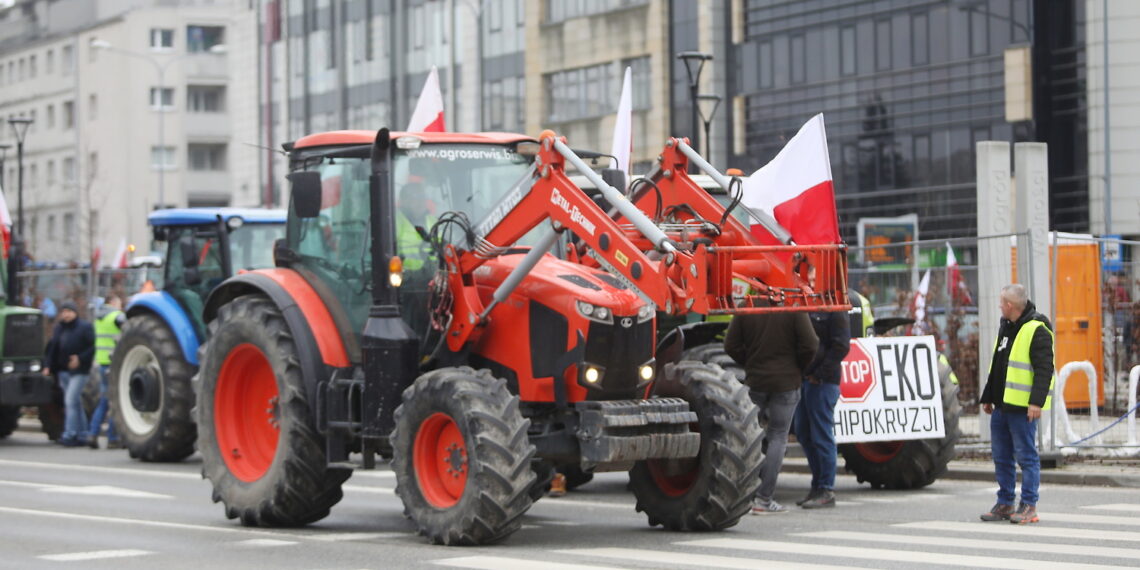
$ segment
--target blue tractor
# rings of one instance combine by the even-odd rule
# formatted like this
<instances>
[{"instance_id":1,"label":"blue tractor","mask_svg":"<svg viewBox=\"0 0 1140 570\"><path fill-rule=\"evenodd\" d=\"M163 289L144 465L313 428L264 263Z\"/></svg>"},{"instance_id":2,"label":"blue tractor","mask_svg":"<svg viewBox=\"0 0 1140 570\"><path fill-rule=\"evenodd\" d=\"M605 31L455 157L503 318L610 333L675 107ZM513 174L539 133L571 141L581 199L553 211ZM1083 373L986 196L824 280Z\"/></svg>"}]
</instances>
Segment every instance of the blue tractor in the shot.
<instances>
[{"instance_id":1,"label":"blue tractor","mask_svg":"<svg viewBox=\"0 0 1140 570\"><path fill-rule=\"evenodd\" d=\"M112 408L115 426L131 456L144 461L179 461L193 453L197 434L192 412L195 401L192 380L199 363L198 350L208 333L202 318L204 301L213 288L234 274L274 266L273 254L275 241L284 237L286 214L281 210L226 208L187 208L154 211L148 218L156 242L166 242L166 254L160 290L133 295L126 308L127 320L112 356L108 398Z\"/></svg>"}]
</instances>

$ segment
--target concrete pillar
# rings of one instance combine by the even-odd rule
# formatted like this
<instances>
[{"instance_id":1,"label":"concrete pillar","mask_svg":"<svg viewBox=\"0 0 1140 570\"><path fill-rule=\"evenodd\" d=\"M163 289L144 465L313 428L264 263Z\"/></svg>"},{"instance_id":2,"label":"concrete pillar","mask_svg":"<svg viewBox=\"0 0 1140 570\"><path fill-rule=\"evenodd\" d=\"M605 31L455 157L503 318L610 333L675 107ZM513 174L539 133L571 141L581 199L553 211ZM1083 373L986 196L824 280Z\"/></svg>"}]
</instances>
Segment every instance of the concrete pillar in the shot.
<instances>
[{"instance_id":1,"label":"concrete pillar","mask_svg":"<svg viewBox=\"0 0 1140 570\"><path fill-rule=\"evenodd\" d=\"M1014 158L1016 177L1016 187L1015 232L1022 234L1029 233L1028 244L1023 248L1019 243L1018 259L1018 279L1027 289L1031 299L1041 312L1054 319L1055 315L1049 268L1048 241L1049 237L1047 144L1043 143L1016 143L1014 150Z\"/></svg>"},{"instance_id":2,"label":"concrete pillar","mask_svg":"<svg viewBox=\"0 0 1140 570\"><path fill-rule=\"evenodd\" d=\"M984 141L977 143L977 196L979 289L977 293L979 313L979 390L984 388L1000 319L999 303L1000 287L1011 282L1011 239L1005 235L1012 233L1013 195L1010 186L1010 146L1008 142ZM989 439L989 417L982 413L979 424L982 441Z\"/></svg>"}]
</instances>

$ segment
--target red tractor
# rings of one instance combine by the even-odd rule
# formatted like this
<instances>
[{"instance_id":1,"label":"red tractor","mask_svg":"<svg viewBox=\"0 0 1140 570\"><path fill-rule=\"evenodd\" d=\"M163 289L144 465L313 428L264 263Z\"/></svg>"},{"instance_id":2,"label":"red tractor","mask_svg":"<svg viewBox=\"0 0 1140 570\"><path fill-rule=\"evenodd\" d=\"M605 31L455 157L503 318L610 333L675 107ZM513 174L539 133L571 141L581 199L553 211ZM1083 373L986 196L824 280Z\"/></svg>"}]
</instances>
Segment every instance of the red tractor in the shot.
<instances>
[{"instance_id":1,"label":"red tractor","mask_svg":"<svg viewBox=\"0 0 1140 570\"><path fill-rule=\"evenodd\" d=\"M199 446L216 501L245 525L292 526L320 520L342 496L341 485L356 467L373 468L376 453L391 454L398 494L420 533L436 544L484 544L512 534L554 470L628 471L638 508L652 524L676 530L718 530L734 525L747 510L758 481L763 433L744 385L714 364L678 360L686 344L682 330L656 342L656 316L781 310L847 310L843 246L761 247L742 240L737 223L713 238L653 221L617 190L597 180L604 202L594 200L566 178L567 163L589 170L563 142L548 131L539 139L504 133L397 133L348 131L309 135L289 145L292 191L286 239L275 248L277 268L235 275L212 293L203 312L211 332L197 377ZM772 306L759 308L732 298L732 278L746 278ZM720 219L724 210L711 201L706 219ZM818 272L817 288L806 285L809 266Z\"/></svg>"}]
</instances>

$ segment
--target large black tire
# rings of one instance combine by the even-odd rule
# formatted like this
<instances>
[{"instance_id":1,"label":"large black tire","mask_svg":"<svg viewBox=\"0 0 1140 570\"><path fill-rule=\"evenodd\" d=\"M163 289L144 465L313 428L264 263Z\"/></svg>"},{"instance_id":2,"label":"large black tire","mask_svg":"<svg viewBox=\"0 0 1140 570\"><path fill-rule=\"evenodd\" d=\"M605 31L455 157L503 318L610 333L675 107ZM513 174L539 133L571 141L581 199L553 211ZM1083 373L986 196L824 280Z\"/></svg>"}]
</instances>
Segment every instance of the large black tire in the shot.
<instances>
[{"instance_id":1,"label":"large black tire","mask_svg":"<svg viewBox=\"0 0 1140 570\"><path fill-rule=\"evenodd\" d=\"M745 370L730 356L725 351L722 343L709 343L688 348L682 352L681 360L690 360L702 362L708 364L715 364L719 366L723 369L730 372L735 376L737 380L743 383L745 380Z\"/></svg>"},{"instance_id":2,"label":"large black tire","mask_svg":"<svg viewBox=\"0 0 1140 570\"><path fill-rule=\"evenodd\" d=\"M144 314L132 317L123 325L121 337L113 353L108 392L109 405L116 430L132 458L153 462L179 462L193 453L197 432L192 413L195 398L191 381L197 369L185 360L174 334L161 319L154 315Z\"/></svg>"},{"instance_id":3,"label":"large black tire","mask_svg":"<svg viewBox=\"0 0 1140 570\"><path fill-rule=\"evenodd\" d=\"M21 415L21 410L19 406L0 405L0 438L5 438L12 434L18 426L18 422Z\"/></svg>"},{"instance_id":4,"label":"large black tire","mask_svg":"<svg viewBox=\"0 0 1140 570\"><path fill-rule=\"evenodd\" d=\"M757 420L758 409L749 397L747 388L736 380L735 376L716 365L692 361L683 361L666 367L667 380L654 391L657 396L684 398L697 415L701 441L698 458L683 460L650 460L637 462L630 472L630 487L637 499L636 510L647 513L650 526L660 525L670 530L689 531L714 531L734 526L749 510L752 499L760 483L759 472L764 455L762 449L764 434Z\"/></svg>"},{"instance_id":5,"label":"large black tire","mask_svg":"<svg viewBox=\"0 0 1140 570\"><path fill-rule=\"evenodd\" d=\"M529 423L519 412L519 399L508 391L506 382L487 371L461 367L439 369L423 375L404 391L402 403L395 412L395 428L391 436L394 452L392 467L397 479L396 493L404 503L406 516L413 520L419 533L435 544L454 545L475 545L491 543L504 539L520 527L522 516L533 503L531 492L535 486L536 477L531 464L536 449L527 436Z\"/></svg>"},{"instance_id":6,"label":"large black tire","mask_svg":"<svg viewBox=\"0 0 1140 570\"><path fill-rule=\"evenodd\" d=\"M237 518L246 526L300 526L322 519L343 496L341 486L352 470L328 467L323 439L315 427L313 410L307 399L294 338L278 308L265 297L246 294L219 308L216 320L210 323L210 336L196 380L199 446L203 461L203 476L213 484L213 501L223 503L227 518Z\"/></svg>"},{"instance_id":7,"label":"large black tire","mask_svg":"<svg viewBox=\"0 0 1140 570\"><path fill-rule=\"evenodd\" d=\"M64 417L62 401L62 393L57 386L53 391L53 402L38 406L37 410L42 432L46 434L50 441L58 441L62 434L64 427Z\"/></svg>"},{"instance_id":8,"label":"large black tire","mask_svg":"<svg viewBox=\"0 0 1140 570\"><path fill-rule=\"evenodd\" d=\"M949 462L955 458L955 446L959 436L959 420L961 408L958 398L958 386L952 381L950 366L940 363L939 368L945 429L945 436L940 439L917 440L848 444L839 445L839 450L845 461L845 470L854 474L860 483L866 482L875 488L900 489L915 489L930 485L947 471Z\"/></svg>"}]
</instances>

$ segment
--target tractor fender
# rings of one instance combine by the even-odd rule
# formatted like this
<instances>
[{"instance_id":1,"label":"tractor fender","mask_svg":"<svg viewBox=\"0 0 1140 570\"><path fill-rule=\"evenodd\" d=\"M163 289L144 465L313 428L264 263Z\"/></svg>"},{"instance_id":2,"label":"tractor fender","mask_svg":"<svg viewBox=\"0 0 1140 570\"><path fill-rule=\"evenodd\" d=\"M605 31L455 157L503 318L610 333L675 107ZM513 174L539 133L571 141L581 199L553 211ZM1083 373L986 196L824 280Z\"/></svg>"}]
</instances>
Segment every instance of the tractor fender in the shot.
<instances>
[{"instance_id":1,"label":"tractor fender","mask_svg":"<svg viewBox=\"0 0 1140 570\"><path fill-rule=\"evenodd\" d=\"M213 290L207 298L203 313L204 319L208 324L216 318L218 308L237 297L248 294L262 294L272 301L281 312L294 339L310 405L314 405L318 400L318 384L330 376L329 368L344 368L351 365L343 340L328 308L310 284L293 269L276 268L248 272L231 277Z\"/></svg>"},{"instance_id":2,"label":"tractor fender","mask_svg":"<svg viewBox=\"0 0 1140 570\"><path fill-rule=\"evenodd\" d=\"M143 314L153 314L165 323L175 336L186 362L198 367L198 348L202 340L198 338L194 325L180 304L167 291L158 291L138 294L131 297L125 311L128 319Z\"/></svg>"},{"instance_id":3,"label":"tractor fender","mask_svg":"<svg viewBox=\"0 0 1140 570\"><path fill-rule=\"evenodd\" d=\"M665 384L670 382L669 377L678 375L665 375L665 366L680 361L685 350L693 347L716 342L718 336L723 334L727 330L728 322L724 321L707 321L686 324L674 328L664 335L658 342L655 353L655 380L647 389L646 394L649 395L668 388Z\"/></svg>"}]
</instances>

